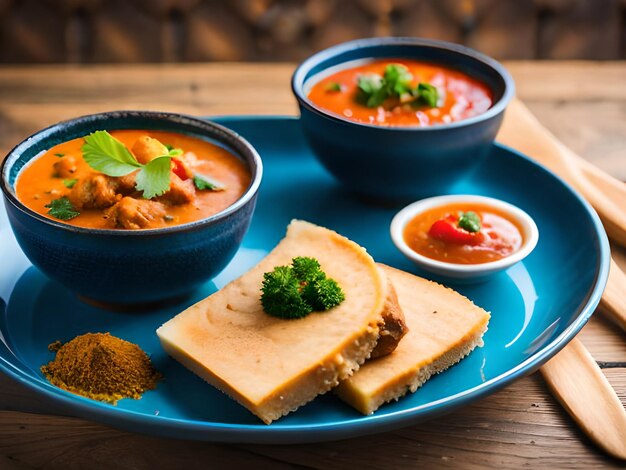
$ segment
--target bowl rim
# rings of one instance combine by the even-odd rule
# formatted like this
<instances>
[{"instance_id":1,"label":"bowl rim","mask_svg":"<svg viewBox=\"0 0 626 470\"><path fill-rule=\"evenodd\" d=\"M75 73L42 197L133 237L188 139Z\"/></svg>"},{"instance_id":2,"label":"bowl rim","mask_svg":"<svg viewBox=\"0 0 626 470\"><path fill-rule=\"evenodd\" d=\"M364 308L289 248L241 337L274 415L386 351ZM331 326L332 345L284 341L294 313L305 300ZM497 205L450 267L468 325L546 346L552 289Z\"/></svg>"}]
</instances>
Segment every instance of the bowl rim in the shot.
<instances>
[{"instance_id":1,"label":"bowl rim","mask_svg":"<svg viewBox=\"0 0 626 470\"><path fill-rule=\"evenodd\" d=\"M487 120L494 117L503 112L515 94L515 86L513 78L505 67L501 63L490 57L469 47L445 41L412 37L376 37L348 41L329 47L310 56L298 65L291 77L291 89L299 104L310 111L342 124L391 132L425 132L442 131L467 126ZM383 126L353 121L332 113L314 104L303 92L303 87L306 82L305 75L317 64L340 54L351 50L391 45L412 46L445 50L463 55L483 64L496 72L502 79L504 83L504 91L501 97L484 113L461 120L429 126Z\"/></svg>"},{"instance_id":2,"label":"bowl rim","mask_svg":"<svg viewBox=\"0 0 626 470\"><path fill-rule=\"evenodd\" d=\"M257 194L263 176L263 164L260 156L254 147L244 138L233 130L209 120L182 113L166 112L147 110L115 110L81 116L61 121L40 130L26 138L9 151L0 165L0 188L7 201L24 214L45 224L68 232L103 236L126 237L156 236L196 230L221 221L248 204ZM206 136L216 142L226 145L228 150L247 162L252 178L247 189L234 203L217 213L202 219L169 227L136 230L88 228L68 224L50 219L32 210L18 199L12 186L8 180L8 167L11 159L11 167L19 157L11 158L19 155L31 146L48 138L52 133L63 132L64 126L99 121L106 122L110 120L150 117L157 121L166 121L189 124L205 134L209 130L214 134ZM241 144L241 149L234 148L232 141ZM241 154L248 152L251 158L246 158Z\"/></svg>"},{"instance_id":3,"label":"bowl rim","mask_svg":"<svg viewBox=\"0 0 626 470\"><path fill-rule=\"evenodd\" d=\"M539 231L536 224L530 215L518 207L500 199L486 196L466 194L436 196L424 199L411 203L396 213L390 225L390 232L393 243L407 258L429 271L434 271L451 275L460 275L467 277L480 276L505 269L523 260L533 251L539 241ZM525 239L520 249L508 256L491 262L474 264L458 264L436 260L420 254L411 249L404 239L403 232L408 222L416 216L427 210L453 203L460 202L480 203L494 207L504 211L516 220L520 225L524 232Z\"/></svg>"}]
</instances>

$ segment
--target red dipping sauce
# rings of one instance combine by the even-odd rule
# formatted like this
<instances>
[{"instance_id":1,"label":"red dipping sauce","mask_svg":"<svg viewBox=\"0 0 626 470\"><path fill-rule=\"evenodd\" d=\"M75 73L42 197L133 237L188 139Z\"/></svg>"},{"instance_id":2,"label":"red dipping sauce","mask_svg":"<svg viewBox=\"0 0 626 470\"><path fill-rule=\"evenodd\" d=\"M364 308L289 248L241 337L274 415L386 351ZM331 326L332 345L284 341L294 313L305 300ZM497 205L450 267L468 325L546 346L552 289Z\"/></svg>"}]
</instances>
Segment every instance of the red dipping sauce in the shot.
<instances>
[{"instance_id":1,"label":"red dipping sauce","mask_svg":"<svg viewBox=\"0 0 626 470\"><path fill-rule=\"evenodd\" d=\"M356 122L384 126L427 126L448 123L465 119L484 113L492 106L493 98L491 91L486 85L459 71L438 65L407 59L384 59L370 62L336 72L322 79L313 85L308 95L311 102L320 108L345 119ZM365 74L375 74L383 76L388 64L400 64L405 66L413 76L412 84L427 83L437 88L439 98L438 107L421 106L417 107L391 100L378 107L368 107L358 102L357 98L359 77Z\"/></svg>"},{"instance_id":2,"label":"red dipping sauce","mask_svg":"<svg viewBox=\"0 0 626 470\"><path fill-rule=\"evenodd\" d=\"M432 259L445 262L459 264L480 264L494 261L507 257L520 249L524 242L523 232L517 221L505 211L496 208L485 204L473 203L456 203L437 207L426 211L419 214L409 221L404 230L403 237L408 246L415 252ZM460 213L474 212L480 220L480 229L473 233L458 226Z\"/></svg>"}]
</instances>

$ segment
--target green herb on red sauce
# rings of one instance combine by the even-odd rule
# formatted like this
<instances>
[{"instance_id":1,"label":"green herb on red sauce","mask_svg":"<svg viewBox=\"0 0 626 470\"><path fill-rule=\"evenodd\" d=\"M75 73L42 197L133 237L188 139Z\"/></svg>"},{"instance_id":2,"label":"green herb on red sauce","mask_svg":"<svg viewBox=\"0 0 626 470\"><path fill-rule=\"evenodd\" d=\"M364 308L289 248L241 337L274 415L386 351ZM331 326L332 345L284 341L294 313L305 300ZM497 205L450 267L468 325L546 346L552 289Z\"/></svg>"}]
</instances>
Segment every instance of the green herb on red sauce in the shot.
<instances>
[{"instance_id":1,"label":"green herb on red sauce","mask_svg":"<svg viewBox=\"0 0 626 470\"><path fill-rule=\"evenodd\" d=\"M367 74L361 75L358 79L358 86L357 101L368 107L377 107L383 105L387 100L392 99L401 104L409 103L418 106L438 107L439 95L436 87L428 83L420 82L415 88L412 84L414 78L406 66L399 64L390 64L386 66L383 76L376 74Z\"/></svg>"}]
</instances>

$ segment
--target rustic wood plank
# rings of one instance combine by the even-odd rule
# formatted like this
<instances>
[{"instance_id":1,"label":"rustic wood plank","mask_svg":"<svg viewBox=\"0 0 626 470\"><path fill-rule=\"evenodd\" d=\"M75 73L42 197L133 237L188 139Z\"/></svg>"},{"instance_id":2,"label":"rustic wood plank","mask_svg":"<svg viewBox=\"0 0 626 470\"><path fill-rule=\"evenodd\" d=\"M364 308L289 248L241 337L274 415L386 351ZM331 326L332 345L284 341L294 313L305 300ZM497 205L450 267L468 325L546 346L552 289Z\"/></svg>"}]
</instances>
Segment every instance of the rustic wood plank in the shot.
<instances>
[{"instance_id":1,"label":"rustic wood plank","mask_svg":"<svg viewBox=\"0 0 626 470\"><path fill-rule=\"evenodd\" d=\"M171 440L121 432L101 425L78 419L12 412L0 412L0 453L12 462L26 466L37 468L107 468L132 469L176 468L243 468L257 466L264 468L293 468L293 465L285 464L271 456L264 457L240 450L232 446L211 444L202 442Z\"/></svg>"},{"instance_id":2,"label":"rustic wood plank","mask_svg":"<svg viewBox=\"0 0 626 470\"><path fill-rule=\"evenodd\" d=\"M626 64L617 61L609 62L581 61L504 61L505 65L512 75L516 83L518 96L525 101L560 102L591 104L595 102L616 101L626 101L626 88L623 84L626 80Z\"/></svg>"},{"instance_id":3,"label":"rustic wood plank","mask_svg":"<svg viewBox=\"0 0 626 470\"><path fill-rule=\"evenodd\" d=\"M118 431L79 419L0 411L0 454L21 465L41 467L44 463L56 469L87 465L97 468L111 467L134 469L176 466L180 468L206 468L208 462L217 468L236 462L241 465L251 464L281 468L281 463L304 467L332 469L347 468L435 468L446 466L469 468L517 468L530 465L537 468L598 467L620 467L617 462L597 452L548 394L540 377L536 375L520 380L516 385L455 413L432 421L389 433L346 440L312 445L275 446L261 445L221 445L157 438ZM609 369L604 371L612 384L619 391L622 402L626 399L626 376L623 369Z\"/></svg>"},{"instance_id":4,"label":"rustic wood plank","mask_svg":"<svg viewBox=\"0 0 626 470\"><path fill-rule=\"evenodd\" d=\"M626 333L616 326L608 319L598 312L595 312L589 322L579 333L578 337L588 349L597 362L604 363L626 362Z\"/></svg>"},{"instance_id":5,"label":"rustic wood plank","mask_svg":"<svg viewBox=\"0 0 626 470\"><path fill-rule=\"evenodd\" d=\"M593 103L575 102L543 102L526 100L524 101L539 120L546 127L560 140L576 153L622 181L626 181L626 165L624 161L624 148L626 148L626 100Z\"/></svg>"}]
</instances>

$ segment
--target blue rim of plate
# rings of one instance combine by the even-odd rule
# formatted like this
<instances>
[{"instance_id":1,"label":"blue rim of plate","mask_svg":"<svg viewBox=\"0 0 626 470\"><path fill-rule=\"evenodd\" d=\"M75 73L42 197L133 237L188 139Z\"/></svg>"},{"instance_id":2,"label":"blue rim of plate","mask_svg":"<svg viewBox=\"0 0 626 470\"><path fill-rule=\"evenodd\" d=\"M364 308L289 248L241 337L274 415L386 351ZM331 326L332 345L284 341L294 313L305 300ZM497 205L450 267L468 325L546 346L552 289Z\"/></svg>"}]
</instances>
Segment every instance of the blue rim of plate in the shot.
<instances>
[{"instance_id":1,"label":"blue rim of plate","mask_svg":"<svg viewBox=\"0 0 626 470\"><path fill-rule=\"evenodd\" d=\"M115 426L123 419L126 430L137 431L144 430L152 424L159 424L150 430L150 434L172 437L174 433L179 438L206 440L217 442L262 443L298 443L334 440L382 432L410 425L418 420L423 421L433 415L441 414L441 408L452 411L478 398L485 397L505 387L514 381L535 371L563 348L585 325L599 303L608 278L610 262L610 248L606 232L595 210L568 184L545 167L523 154L505 145L495 144L553 176L588 212L597 235L599 258L593 287L577 317L558 337L516 366L503 373L472 388L436 401L380 416L375 415L363 416L336 423L285 425L278 427L256 424L232 424L186 419L168 418L144 414L131 410L117 409L105 404L66 392L48 383L42 383L10 363L0 354L0 370L35 392L43 395L75 416ZM244 119L273 120L279 119L297 121L299 117L270 115L236 115L203 117L224 125ZM417 413L425 409L429 409L422 414Z\"/></svg>"}]
</instances>

